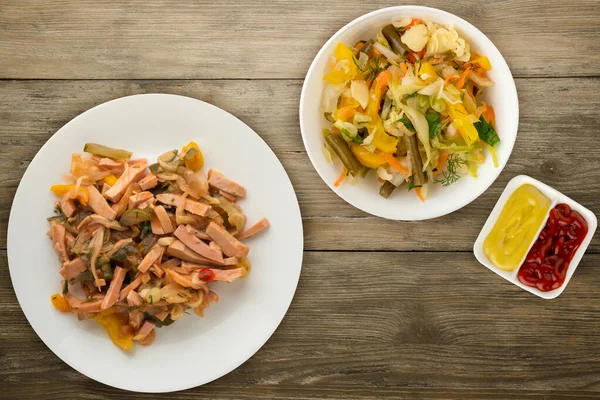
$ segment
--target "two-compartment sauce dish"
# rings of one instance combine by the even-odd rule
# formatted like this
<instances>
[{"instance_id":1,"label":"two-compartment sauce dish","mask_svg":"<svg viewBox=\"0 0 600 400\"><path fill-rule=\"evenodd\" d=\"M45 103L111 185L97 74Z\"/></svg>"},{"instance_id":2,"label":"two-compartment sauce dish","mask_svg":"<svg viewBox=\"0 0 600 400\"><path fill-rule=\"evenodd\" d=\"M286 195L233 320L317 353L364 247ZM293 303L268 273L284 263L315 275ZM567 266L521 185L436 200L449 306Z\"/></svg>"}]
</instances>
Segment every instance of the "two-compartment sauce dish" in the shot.
<instances>
[{"instance_id":1,"label":"two-compartment sauce dish","mask_svg":"<svg viewBox=\"0 0 600 400\"><path fill-rule=\"evenodd\" d=\"M485 224L474 245L474 253L480 263L516 285L542 298L551 299L560 295L567 285L592 238L597 226L597 218L591 211L552 188L530 177L522 175L511 179Z\"/></svg>"}]
</instances>

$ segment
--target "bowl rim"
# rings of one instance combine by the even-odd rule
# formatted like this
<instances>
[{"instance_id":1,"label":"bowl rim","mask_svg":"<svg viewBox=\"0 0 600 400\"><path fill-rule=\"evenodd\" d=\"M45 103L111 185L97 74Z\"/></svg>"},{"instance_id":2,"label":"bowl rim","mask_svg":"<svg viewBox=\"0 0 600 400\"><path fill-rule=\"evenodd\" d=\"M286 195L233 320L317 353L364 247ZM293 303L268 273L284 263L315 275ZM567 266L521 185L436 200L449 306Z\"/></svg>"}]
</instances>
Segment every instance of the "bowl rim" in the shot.
<instances>
[{"instance_id":1,"label":"bowl rim","mask_svg":"<svg viewBox=\"0 0 600 400\"><path fill-rule=\"evenodd\" d=\"M331 190L350 205L368 214L390 220L407 221L415 221L433 219L455 212L463 208L481 196L497 179L507 164L514 149L519 126L519 100L515 82L509 67L501 52L487 36L471 23L449 12L437 8L413 5L403 5L383 8L372 11L356 18L342 27L327 40L316 54L305 76L301 93L299 107L299 118L302 140L309 159L320 177ZM494 172L495 176L477 190L470 193L454 206L447 209L438 210L424 217L415 213L400 217L392 215L384 209L380 208L370 209L367 203L352 200L350 195L339 190L329 180L325 179L325 173L317 161L317 157L322 156L321 152L310 152L308 139L311 134L305 125L305 121L308 116L307 101L308 82L313 80L313 75L317 74L316 70L318 61L322 58L331 43L337 41L340 36L352 27L379 15L397 11L409 11L416 15L425 12L439 13L441 18L448 17L457 20L459 24L465 26L481 36L482 47L488 47L497 52L505 67L508 78L506 84L514 101L512 115L512 126L509 125L509 130L515 132L513 137L509 138L506 159L502 160Z\"/></svg>"}]
</instances>

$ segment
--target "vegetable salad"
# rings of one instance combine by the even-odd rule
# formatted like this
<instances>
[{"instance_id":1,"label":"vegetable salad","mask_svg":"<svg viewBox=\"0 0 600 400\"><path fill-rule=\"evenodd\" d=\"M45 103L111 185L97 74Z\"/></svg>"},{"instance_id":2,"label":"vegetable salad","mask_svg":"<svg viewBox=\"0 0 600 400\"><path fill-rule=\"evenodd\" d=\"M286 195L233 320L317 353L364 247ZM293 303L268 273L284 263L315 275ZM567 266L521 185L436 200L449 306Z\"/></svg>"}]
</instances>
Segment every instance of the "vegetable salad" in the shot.
<instances>
[{"instance_id":1,"label":"vegetable salad","mask_svg":"<svg viewBox=\"0 0 600 400\"><path fill-rule=\"evenodd\" d=\"M351 48L340 42L336 47L324 78L325 86L322 98L322 107L325 117L331 124L323 133L325 137L324 156L332 163L338 158L344 168L334 185L338 186L348 177L359 178L375 174L381 183L380 194L387 199L397 187L403 186L414 191L424 202L430 185L449 186L466 174L476 177L478 168L486 160L487 148L496 168L498 164L495 150L500 140L495 128L494 108L480 99L484 90L494 84L486 74L492 67L487 57L472 51L468 42L460 36L454 28L415 18L406 18L387 25L373 38L357 43Z\"/></svg>"},{"instance_id":2,"label":"vegetable salad","mask_svg":"<svg viewBox=\"0 0 600 400\"><path fill-rule=\"evenodd\" d=\"M246 229L246 218L236 200L246 197L246 189L215 170L203 171L204 159L197 143L191 142L180 151L171 150L158 157L157 163L149 165L145 158L131 159L131 152L95 144L86 144L84 150L88 155L73 154L68 183L51 186L50 190L61 199L56 202L56 215L48 219L50 224L49 236L61 264L62 292L51 296L52 303L59 311L73 313L81 320L93 319L104 328L114 344L125 350L131 349L134 343L149 345L154 341L156 328L172 324L190 310L201 317L208 305L219 300L210 283L216 281L231 282L246 275L250 270L249 247L242 241L268 228L269 222L264 218Z\"/></svg>"}]
</instances>

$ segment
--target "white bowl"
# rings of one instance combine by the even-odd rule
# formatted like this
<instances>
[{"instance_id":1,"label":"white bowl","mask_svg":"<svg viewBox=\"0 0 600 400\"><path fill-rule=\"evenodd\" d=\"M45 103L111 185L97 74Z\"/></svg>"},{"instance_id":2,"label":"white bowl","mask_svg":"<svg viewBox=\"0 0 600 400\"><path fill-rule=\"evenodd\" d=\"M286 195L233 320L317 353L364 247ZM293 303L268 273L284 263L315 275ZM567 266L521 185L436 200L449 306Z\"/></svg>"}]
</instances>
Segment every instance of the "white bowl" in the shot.
<instances>
[{"instance_id":1,"label":"white bowl","mask_svg":"<svg viewBox=\"0 0 600 400\"><path fill-rule=\"evenodd\" d=\"M496 179L509 159L517 134L519 112L516 88L509 68L499 51L485 35L468 22L450 13L432 8L416 6L399 6L378 10L360 17L346 25L330 38L317 54L308 71L301 95L299 116L303 140L310 160L321 177L329 187L343 199L352 205L370 214L394 220L422 220L438 217L460 209L481 195ZM375 179L373 174L353 185L347 182L337 187L332 186L342 169L339 163L332 165L327 162L321 150L324 145L322 130L330 125L326 120L321 109L321 100L327 63L339 41L352 47L358 40L371 38L384 26L397 17L416 17L436 22L444 25L452 24L456 29L470 44L472 49L489 58L493 68L488 75L497 84L486 90L484 98L487 103L493 105L496 115L497 130L501 140L497 148L499 167L495 169L490 158L479 169L479 178L465 176L456 183L448 187L434 185L430 189L426 202L421 202L414 193L398 189L388 200L378 195L380 183Z\"/></svg>"},{"instance_id":2,"label":"white bowl","mask_svg":"<svg viewBox=\"0 0 600 400\"><path fill-rule=\"evenodd\" d=\"M521 175L512 179L507 185L483 227L474 245L474 252L475 256L480 263L504 278L509 281L527 291L545 299L552 299L557 297L563 292L574 273L594 234L597 227L597 219L593 212L584 207L580 204L559 192L553 188L529 176ZM483 242L490 232L497 220L501 211L511 194L518 188L525 184L529 184L535 187L543 194L551 200L550 210L558 204L563 203L567 204L571 209L579 213L588 224L588 233L577 250L568 266L567 272L564 283L558 288L554 290L546 292L542 292L536 288L522 284L518 279L517 275L520 267L512 271L507 271L499 269L492 264L484 253L483 248ZM530 244L526 253L527 254L537 239L539 234L545 225L549 214L549 211L535 236ZM522 265L526 257L526 254L518 265Z\"/></svg>"}]
</instances>

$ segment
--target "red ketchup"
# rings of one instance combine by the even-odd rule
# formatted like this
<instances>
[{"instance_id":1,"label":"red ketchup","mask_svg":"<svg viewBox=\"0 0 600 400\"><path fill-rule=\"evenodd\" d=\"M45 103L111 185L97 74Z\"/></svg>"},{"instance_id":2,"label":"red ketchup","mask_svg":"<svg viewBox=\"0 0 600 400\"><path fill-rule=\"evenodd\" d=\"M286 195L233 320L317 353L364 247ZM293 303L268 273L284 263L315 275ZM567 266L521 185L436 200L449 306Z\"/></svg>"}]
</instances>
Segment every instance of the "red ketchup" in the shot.
<instances>
[{"instance_id":1,"label":"red ketchup","mask_svg":"<svg viewBox=\"0 0 600 400\"><path fill-rule=\"evenodd\" d=\"M564 282L569 264L588 232L588 225L581 215L564 203L558 205L551 210L546 225L540 233L538 238L528 253L525 260L518 273L518 280L525 285L535 287L541 291L546 292L559 288Z\"/></svg>"}]
</instances>

